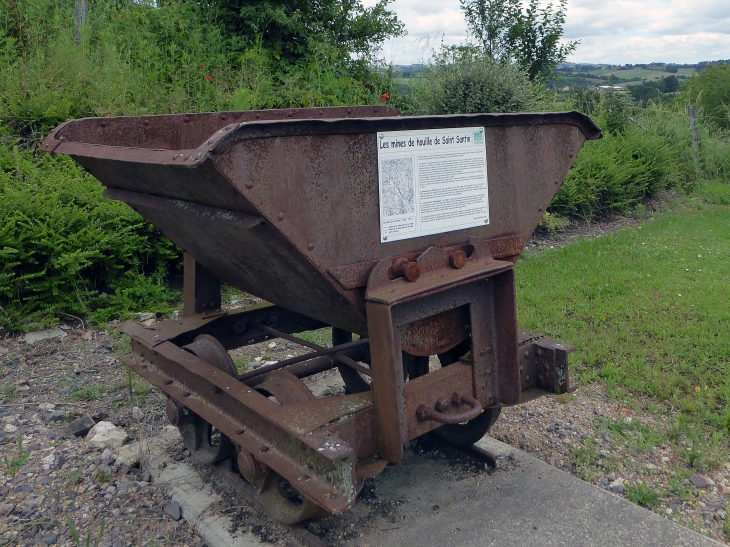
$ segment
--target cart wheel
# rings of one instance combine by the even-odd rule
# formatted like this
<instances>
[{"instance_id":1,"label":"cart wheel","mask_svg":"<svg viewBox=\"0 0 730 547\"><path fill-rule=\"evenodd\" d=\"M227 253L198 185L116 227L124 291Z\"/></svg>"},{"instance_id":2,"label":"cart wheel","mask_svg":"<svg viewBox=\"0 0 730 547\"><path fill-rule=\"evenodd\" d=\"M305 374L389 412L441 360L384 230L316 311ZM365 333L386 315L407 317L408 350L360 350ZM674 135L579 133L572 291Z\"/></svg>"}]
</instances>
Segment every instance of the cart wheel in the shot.
<instances>
[{"instance_id":1,"label":"cart wheel","mask_svg":"<svg viewBox=\"0 0 730 547\"><path fill-rule=\"evenodd\" d=\"M309 518L319 515L322 511L317 505L300 495L298 491L292 487L290 483L275 471L271 470L264 480L258 495L261 504L272 519L283 524L295 524Z\"/></svg>"},{"instance_id":2,"label":"cart wheel","mask_svg":"<svg viewBox=\"0 0 730 547\"><path fill-rule=\"evenodd\" d=\"M168 404L168 417L176 412L178 416L178 426L185 445L195 460L204 464L210 464L222 461L235 455L235 447L229 438L221 433L207 421L191 412L185 407L174 401L170 400ZM190 344L182 348L231 376L237 375L236 367L227 351L217 339L209 334L199 336ZM171 404L175 406L177 410L170 408Z\"/></svg>"},{"instance_id":3,"label":"cart wheel","mask_svg":"<svg viewBox=\"0 0 730 547\"><path fill-rule=\"evenodd\" d=\"M433 434L445 442L457 447L467 447L472 445L483 437L499 417L502 408L496 407L486 409L477 417L462 424L446 424L432 431ZM370 390L370 383L366 378L356 371L349 367L342 365L338 369L349 393L357 393ZM416 378L428 373L428 357L416 356L403 352L404 378ZM442 366L447 366L457 361L469 352L471 347L471 342L468 338L448 351L438 355L439 360ZM352 335L346 331L333 327L332 331L333 345L343 344L352 340Z\"/></svg>"},{"instance_id":4,"label":"cart wheel","mask_svg":"<svg viewBox=\"0 0 730 547\"><path fill-rule=\"evenodd\" d=\"M258 489L258 497L263 507L272 519L283 524L293 524L320 514L323 510L313 502L309 500L298 491L284 478L265 464L256 459L253 455L240 448L237 461L240 472L248 481ZM266 380L254 388L260 393L275 400L282 406L316 398L302 380L287 372L281 371L274 371L268 375Z\"/></svg>"}]
</instances>

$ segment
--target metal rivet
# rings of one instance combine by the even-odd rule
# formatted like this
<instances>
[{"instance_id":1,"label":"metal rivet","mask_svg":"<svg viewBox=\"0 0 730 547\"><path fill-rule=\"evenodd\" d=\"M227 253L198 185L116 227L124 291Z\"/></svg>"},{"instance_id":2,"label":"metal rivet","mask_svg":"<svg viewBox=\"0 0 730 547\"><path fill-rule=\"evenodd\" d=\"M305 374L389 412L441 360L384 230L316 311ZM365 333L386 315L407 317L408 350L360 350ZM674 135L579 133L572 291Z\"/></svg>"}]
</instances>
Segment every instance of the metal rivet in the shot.
<instances>
[{"instance_id":1,"label":"metal rivet","mask_svg":"<svg viewBox=\"0 0 730 547\"><path fill-rule=\"evenodd\" d=\"M225 115L221 115L221 120L226 120L227 116Z\"/></svg>"},{"instance_id":2,"label":"metal rivet","mask_svg":"<svg viewBox=\"0 0 730 547\"><path fill-rule=\"evenodd\" d=\"M262 446L260 449L261 452L267 452L269 451L269 447L267 446Z\"/></svg>"},{"instance_id":3,"label":"metal rivet","mask_svg":"<svg viewBox=\"0 0 730 547\"><path fill-rule=\"evenodd\" d=\"M236 431L237 436L238 435L241 435L245 433L245 428L243 428Z\"/></svg>"},{"instance_id":4,"label":"metal rivet","mask_svg":"<svg viewBox=\"0 0 730 547\"><path fill-rule=\"evenodd\" d=\"M283 212L280 212L277 217L279 221L282 221L284 219L284 215Z\"/></svg>"},{"instance_id":5,"label":"metal rivet","mask_svg":"<svg viewBox=\"0 0 730 547\"><path fill-rule=\"evenodd\" d=\"M530 356L530 352L528 351L526 351L524 355L527 358L531 357Z\"/></svg>"},{"instance_id":6,"label":"metal rivet","mask_svg":"<svg viewBox=\"0 0 730 547\"><path fill-rule=\"evenodd\" d=\"M245 186L248 190L249 189L253 188L253 183L251 182L247 182L246 184L245 182Z\"/></svg>"},{"instance_id":7,"label":"metal rivet","mask_svg":"<svg viewBox=\"0 0 730 547\"><path fill-rule=\"evenodd\" d=\"M209 139L207 142L208 144L212 144L214 142L213 139Z\"/></svg>"},{"instance_id":8,"label":"metal rivet","mask_svg":"<svg viewBox=\"0 0 730 547\"><path fill-rule=\"evenodd\" d=\"M190 121L189 118L190 117L185 117L184 120L185 123L188 123Z\"/></svg>"},{"instance_id":9,"label":"metal rivet","mask_svg":"<svg viewBox=\"0 0 730 547\"><path fill-rule=\"evenodd\" d=\"M314 244L310 242L307 246L308 250L313 250L314 246Z\"/></svg>"}]
</instances>

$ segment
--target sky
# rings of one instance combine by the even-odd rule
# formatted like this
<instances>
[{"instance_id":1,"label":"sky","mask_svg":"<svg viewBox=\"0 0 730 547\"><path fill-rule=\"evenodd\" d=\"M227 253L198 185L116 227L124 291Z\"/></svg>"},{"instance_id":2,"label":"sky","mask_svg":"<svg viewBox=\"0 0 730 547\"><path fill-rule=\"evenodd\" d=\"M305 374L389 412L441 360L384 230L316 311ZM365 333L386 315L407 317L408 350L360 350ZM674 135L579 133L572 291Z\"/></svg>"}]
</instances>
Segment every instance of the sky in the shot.
<instances>
[{"instance_id":1,"label":"sky","mask_svg":"<svg viewBox=\"0 0 730 547\"><path fill-rule=\"evenodd\" d=\"M569 0L564 35L565 40L581 40L578 49L566 60L577 63L602 63L615 64L660 62L673 63L691 63L730 58L730 0ZM466 38L467 28L458 0L396 0L389 6L406 25L408 36L387 41L382 49L386 60L395 64L412 64L428 59L430 51L438 48L442 41L449 45L463 42ZM375 4L377 0L362 0L366 7Z\"/></svg>"}]
</instances>

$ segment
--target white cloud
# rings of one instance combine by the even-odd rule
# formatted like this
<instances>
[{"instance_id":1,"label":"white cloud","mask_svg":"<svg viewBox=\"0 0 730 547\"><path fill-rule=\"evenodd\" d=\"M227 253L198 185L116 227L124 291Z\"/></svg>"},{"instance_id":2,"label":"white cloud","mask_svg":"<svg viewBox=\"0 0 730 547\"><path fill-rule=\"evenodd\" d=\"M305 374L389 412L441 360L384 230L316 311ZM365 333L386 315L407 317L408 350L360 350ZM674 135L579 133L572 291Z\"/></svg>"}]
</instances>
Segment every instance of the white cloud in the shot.
<instances>
[{"instance_id":1,"label":"white cloud","mask_svg":"<svg viewBox=\"0 0 730 547\"><path fill-rule=\"evenodd\" d=\"M580 40L581 44L569 60L575 62L630 63L655 61L664 62L689 63L730 57L730 2L725 0L571 0L568 6L564 38L568 40ZM447 44L461 43L466 37L467 29L458 0L396 0L390 6L406 25L408 36L392 40L385 44L383 53L388 60L400 65L417 62L428 57L428 52L443 41ZM364 0L364 5L372 5L377 0Z\"/></svg>"}]
</instances>

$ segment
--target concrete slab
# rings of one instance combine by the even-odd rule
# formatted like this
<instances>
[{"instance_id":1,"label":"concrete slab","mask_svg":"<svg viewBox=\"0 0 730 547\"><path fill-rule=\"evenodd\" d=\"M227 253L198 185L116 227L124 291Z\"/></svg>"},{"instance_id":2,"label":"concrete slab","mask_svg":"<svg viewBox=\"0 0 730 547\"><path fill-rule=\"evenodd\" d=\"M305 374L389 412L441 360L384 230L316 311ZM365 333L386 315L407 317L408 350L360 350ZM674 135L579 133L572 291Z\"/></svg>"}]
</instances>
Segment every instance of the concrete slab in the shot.
<instances>
[{"instance_id":1,"label":"concrete slab","mask_svg":"<svg viewBox=\"0 0 730 547\"><path fill-rule=\"evenodd\" d=\"M449 462L420 457L409 452L401 464L389 467L375 481L375 491L379 500L397 504L396 514L382 516L370 523L364 536L351 541L347 545L380 547L385 545L412 546L496 546L665 547L670 546L717 547L721 544L663 518L628 501L598 488L509 446L486 437L477 445L493 454L503 456L512 455L502 470L494 474L460 480L449 476Z\"/></svg>"},{"instance_id":2,"label":"concrete slab","mask_svg":"<svg viewBox=\"0 0 730 547\"><path fill-rule=\"evenodd\" d=\"M349 540L337 535L321 541L301 527L285 527L279 541L286 545L329 545L367 547L394 545L401 547L499 546L654 547L719 547L720 543L678 525L613 494L600 489L499 441L486 437L476 445L500 459L499 469L493 474L476 470L464 474L463 466L446 454L408 452L400 464L388 467L374 482L375 501L362 501L344 515L326 518L338 530L357 529L360 536ZM190 522L209 547L252 547L261 545L261 538L243 529L230 533L232 521L217 511L221 497L209 486L210 476L204 480L194 466L172 460L166 451L169 444L180 441L177 430L169 426L157 437L149 440L143 448L142 460L148 462L156 482L168 486L172 500L180 503L183 518ZM211 470L226 487L227 493L253 509L258 506L250 487L230 471L230 466L220 465Z\"/></svg>"},{"instance_id":3,"label":"concrete slab","mask_svg":"<svg viewBox=\"0 0 730 547\"><path fill-rule=\"evenodd\" d=\"M179 502L182 516L196 531L209 547L259 547L262 543L259 537L247 531L230 532L233 523L230 518L220 514L214 509L221 503L221 498L209 485L205 484L194 468L189 463L173 461L166 450L172 443L179 442L179 433L176 427L167 426L160 435L143 442L141 446L141 459L147 463L155 482L167 488L172 501Z\"/></svg>"},{"instance_id":4,"label":"concrete slab","mask_svg":"<svg viewBox=\"0 0 730 547\"><path fill-rule=\"evenodd\" d=\"M53 339L61 339L66 337L68 335L64 331L58 328L52 328L43 330L30 332L26 333L23 339L27 344L33 344L41 341Z\"/></svg>"}]
</instances>

